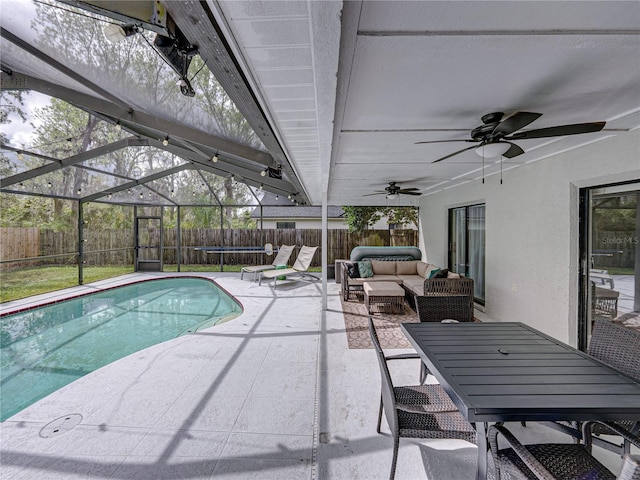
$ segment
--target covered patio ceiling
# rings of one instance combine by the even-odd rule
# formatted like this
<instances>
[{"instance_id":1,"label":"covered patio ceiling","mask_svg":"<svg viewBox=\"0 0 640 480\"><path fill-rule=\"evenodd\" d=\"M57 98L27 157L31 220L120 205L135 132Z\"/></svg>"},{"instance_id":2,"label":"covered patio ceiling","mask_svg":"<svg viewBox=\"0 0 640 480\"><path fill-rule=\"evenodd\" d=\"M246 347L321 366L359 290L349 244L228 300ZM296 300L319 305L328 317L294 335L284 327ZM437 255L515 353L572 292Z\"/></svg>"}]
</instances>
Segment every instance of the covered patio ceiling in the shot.
<instances>
[{"instance_id":1,"label":"covered patio ceiling","mask_svg":"<svg viewBox=\"0 0 640 480\"><path fill-rule=\"evenodd\" d=\"M488 188L496 188L508 171L537 161L552 162L557 154L640 127L640 3L631 1L555 2L521 1L347 1L184 1L154 2L166 11L237 107L256 134L250 142L228 137L200 117L184 116L123 83L114 85L96 66L83 70L45 42L35 40L22 12L28 2L13 0L2 3L2 48L3 88L27 87L61 98L122 126L162 148L161 138L170 136L170 146L193 165L239 174L253 187L263 182L266 189L278 194L296 193L301 202L334 205L417 205L421 197L484 178ZM482 158L471 149L436 163L432 162L475 143L450 143L443 140L470 140L470 131L481 124L482 115L503 111L506 117L518 111L544 114L519 131L586 122L606 121L603 131L578 135L515 140L525 153L511 159ZM390 200L383 194L364 196L382 190L392 181L421 194ZM259 176L265 166L282 169L283 179ZM72 5L109 4L114 8L121 2L67 2ZM222 161L212 166L210 159L218 152Z\"/></svg>"},{"instance_id":2,"label":"covered patio ceiling","mask_svg":"<svg viewBox=\"0 0 640 480\"><path fill-rule=\"evenodd\" d=\"M421 197L401 195L398 200L386 200L385 195L363 196L383 189L391 180L403 187L416 187L423 196L485 178L488 188L497 188L501 173L537 161L553 162L553 155L640 127L640 3L621 1L568 2L508 1L386 1L296 2L249 2L223 1L215 4L231 31L254 78L313 203L320 202L325 188L329 205L416 204ZM419 144L415 142L470 139L470 131L481 124L481 115L504 111L505 117L518 111L544 114L522 130L588 122L607 121L604 131L580 135L515 141L526 153L511 159L486 159L485 163L472 149L438 163L432 161L474 144L464 143L441 143ZM336 96L330 94L337 73ZM335 113L327 114L334 105L326 105L335 98Z\"/></svg>"}]
</instances>

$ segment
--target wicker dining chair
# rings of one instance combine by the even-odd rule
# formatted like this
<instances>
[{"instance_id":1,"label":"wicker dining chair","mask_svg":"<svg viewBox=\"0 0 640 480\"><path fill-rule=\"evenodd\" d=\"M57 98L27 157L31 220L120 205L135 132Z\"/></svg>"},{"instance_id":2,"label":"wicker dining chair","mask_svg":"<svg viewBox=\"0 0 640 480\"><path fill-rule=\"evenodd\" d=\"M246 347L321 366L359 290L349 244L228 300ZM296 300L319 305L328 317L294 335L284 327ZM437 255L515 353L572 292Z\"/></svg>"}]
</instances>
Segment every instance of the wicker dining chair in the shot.
<instances>
[{"instance_id":1,"label":"wicker dining chair","mask_svg":"<svg viewBox=\"0 0 640 480\"><path fill-rule=\"evenodd\" d=\"M476 433L472 425L466 421L457 408L440 385L426 385L394 386L387 364L389 360L410 359L420 358L415 353L385 356L378 339L373 320L369 317L369 331L381 372L381 398L376 431L380 434L383 410L394 441L390 479L393 480L395 475L400 438L451 439L460 439L476 443Z\"/></svg>"},{"instance_id":2,"label":"wicker dining chair","mask_svg":"<svg viewBox=\"0 0 640 480\"><path fill-rule=\"evenodd\" d=\"M415 296L415 305L417 314L420 322L440 322L445 323L466 322L470 322L474 321L473 308L473 280L469 279L471 283L466 283L471 289L466 289L465 293L439 294L433 291L429 295ZM422 362L420 373L420 383L424 383L428 374L428 370L425 364ZM449 279L450 282L458 279Z\"/></svg>"},{"instance_id":3,"label":"wicker dining chair","mask_svg":"<svg viewBox=\"0 0 640 480\"><path fill-rule=\"evenodd\" d=\"M626 435L623 429L619 429L616 425L602 422L586 422L583 427L584 444L565 443L522 445L504 425L498 424L490 426L488 431L490 448L494 461L497 480L527 479L536 480L577 480L581 479L606 480L640 480L640 457L626 455L620 475L617 477L591 455L591 428L597 424L615 434ZM498 449L498 434L501 435L502 442L507 444L509 448ZM631 442L640 446L633 437L628 437Z\"/></svg>"},{"instance_id":4,"label":"wicker dining chair","mask_svg":"<svg viewBox=\"0 0 640 480\"><path fill-rule=\"evenodd\" d=\"M587 353L620 371L626 375L632 377L640 382L640 330L627 327L619 323L615 323L608 320L595 320L593 332L588 348ZM594 444L623 455L630 453L630 443L625 440L619 445L603 439L595 437ZM617 424L630 431L635 435L636 440L640 441L640 421L618 421ZM604 433L597 424L592 431L596 435Z\"/></svg>"},{"instance_id":5,"label":"wicker dining chair","mask_svg":"<svg viewBox=\"0 0 640 480\"><path fill-rule=\"evenodd\" d=\"M587 353L623 373L640 381L640 330L629 328L621 324L601 319L595 320L592 334ZM623 438L619 444L601 437L597 436L593 438L593 444L623 456L630 453L630 443ZM569 434L580 440L581 436L581 430L578 422L544 422L546 425ZM627 420L614 422L618 425L628 431L640 442L640 421ZM606 433L600 425L596 424L593 429L593 434L598 435Z\"/></svg>"}]
</instances>

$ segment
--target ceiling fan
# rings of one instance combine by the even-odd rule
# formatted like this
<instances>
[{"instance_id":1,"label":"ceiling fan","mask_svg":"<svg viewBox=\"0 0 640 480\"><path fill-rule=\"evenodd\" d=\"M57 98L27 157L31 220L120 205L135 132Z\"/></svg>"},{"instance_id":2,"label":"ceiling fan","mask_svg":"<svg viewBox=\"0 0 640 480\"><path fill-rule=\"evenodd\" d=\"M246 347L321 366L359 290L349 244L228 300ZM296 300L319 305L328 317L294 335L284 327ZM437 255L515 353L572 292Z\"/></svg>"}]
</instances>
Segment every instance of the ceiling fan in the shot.
<instances>
[{"instance_id":1,"label":"ceiling fan","mask_svg":"<svg viewBox=\"0 0 640 480\"><path fill-rule=\"evenodd\" d=\"M401 195L412 195L417 196L421 195L418 188L413 187L409 188L402 188L397 185L397 182L389 182L389 186L385 187L384 191L377 191L374 193L364 195L362 196L382 195L386 195L386 198L391 200L396 199Z\"/></svg>"},{"instance_id":2,"label":"ceiling fan","mask_svg":"<svg viewBox=\"0 0 640 480\"><path fill-rule=\"evenodd\" d=\"M475 148L478 155L489 158L501 156L512 158L524 153L523 149L511 141L516 140L573 135L601 131L604 127L606 122L596 122L564 125L531 130L514 133L538 119L542 114L529 112L517 112L503 120L504 112L494 112L481 117L483 124L470 131L471 139L440 140L417 142L415 144L453 142L470 142L476 144L447 155L432 162L436 163Z\"/></svg>"}]
</instances>

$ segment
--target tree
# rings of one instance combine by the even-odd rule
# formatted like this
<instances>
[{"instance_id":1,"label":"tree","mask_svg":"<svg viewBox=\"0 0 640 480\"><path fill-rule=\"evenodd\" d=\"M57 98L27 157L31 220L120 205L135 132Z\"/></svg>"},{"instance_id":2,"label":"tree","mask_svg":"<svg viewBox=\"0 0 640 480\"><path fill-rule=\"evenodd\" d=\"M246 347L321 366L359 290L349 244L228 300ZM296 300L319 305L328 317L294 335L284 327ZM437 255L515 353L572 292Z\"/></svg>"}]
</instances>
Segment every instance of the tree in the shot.
<instances>
[{"instance_id":1,"label":"tree","mask_svg":"<svg viewBox=\"0 0 640 480\"><path fill-rule=\"evenodd\" d=\"M367 230L383 217L386 216L389 224L404 225L412 224L417 227L418 223L418 209L415 207L381 207L359 206L343 206L342 208L345 213L345 217L348 225L351 232L363 233Z\"/></svg>"}]
</instances>

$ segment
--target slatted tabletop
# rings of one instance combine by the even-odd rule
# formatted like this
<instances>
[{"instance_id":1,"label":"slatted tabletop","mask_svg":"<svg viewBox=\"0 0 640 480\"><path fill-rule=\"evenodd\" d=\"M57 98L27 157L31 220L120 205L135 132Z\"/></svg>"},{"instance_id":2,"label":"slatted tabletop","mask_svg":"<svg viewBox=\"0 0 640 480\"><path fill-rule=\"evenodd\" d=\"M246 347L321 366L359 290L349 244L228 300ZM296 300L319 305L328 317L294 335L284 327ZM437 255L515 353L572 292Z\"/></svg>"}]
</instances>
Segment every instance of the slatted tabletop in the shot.
<instances>
[{"instance_id":1,"label":"slatted tabletop","mask_svg":"<svg viewBox=\"0 0 640 480\"><path fill-rule=\"evenodd\" d=\"M477 426L486 422L564 420L640 420L640 383L576 349L521 323L464 323L452 324L430 323L401 324L403 331L431 372L438 380L465 417ZM486 446L480 437L484 430L484 424L479 431L479 457Z\"/></svg>"}]
</instances>

